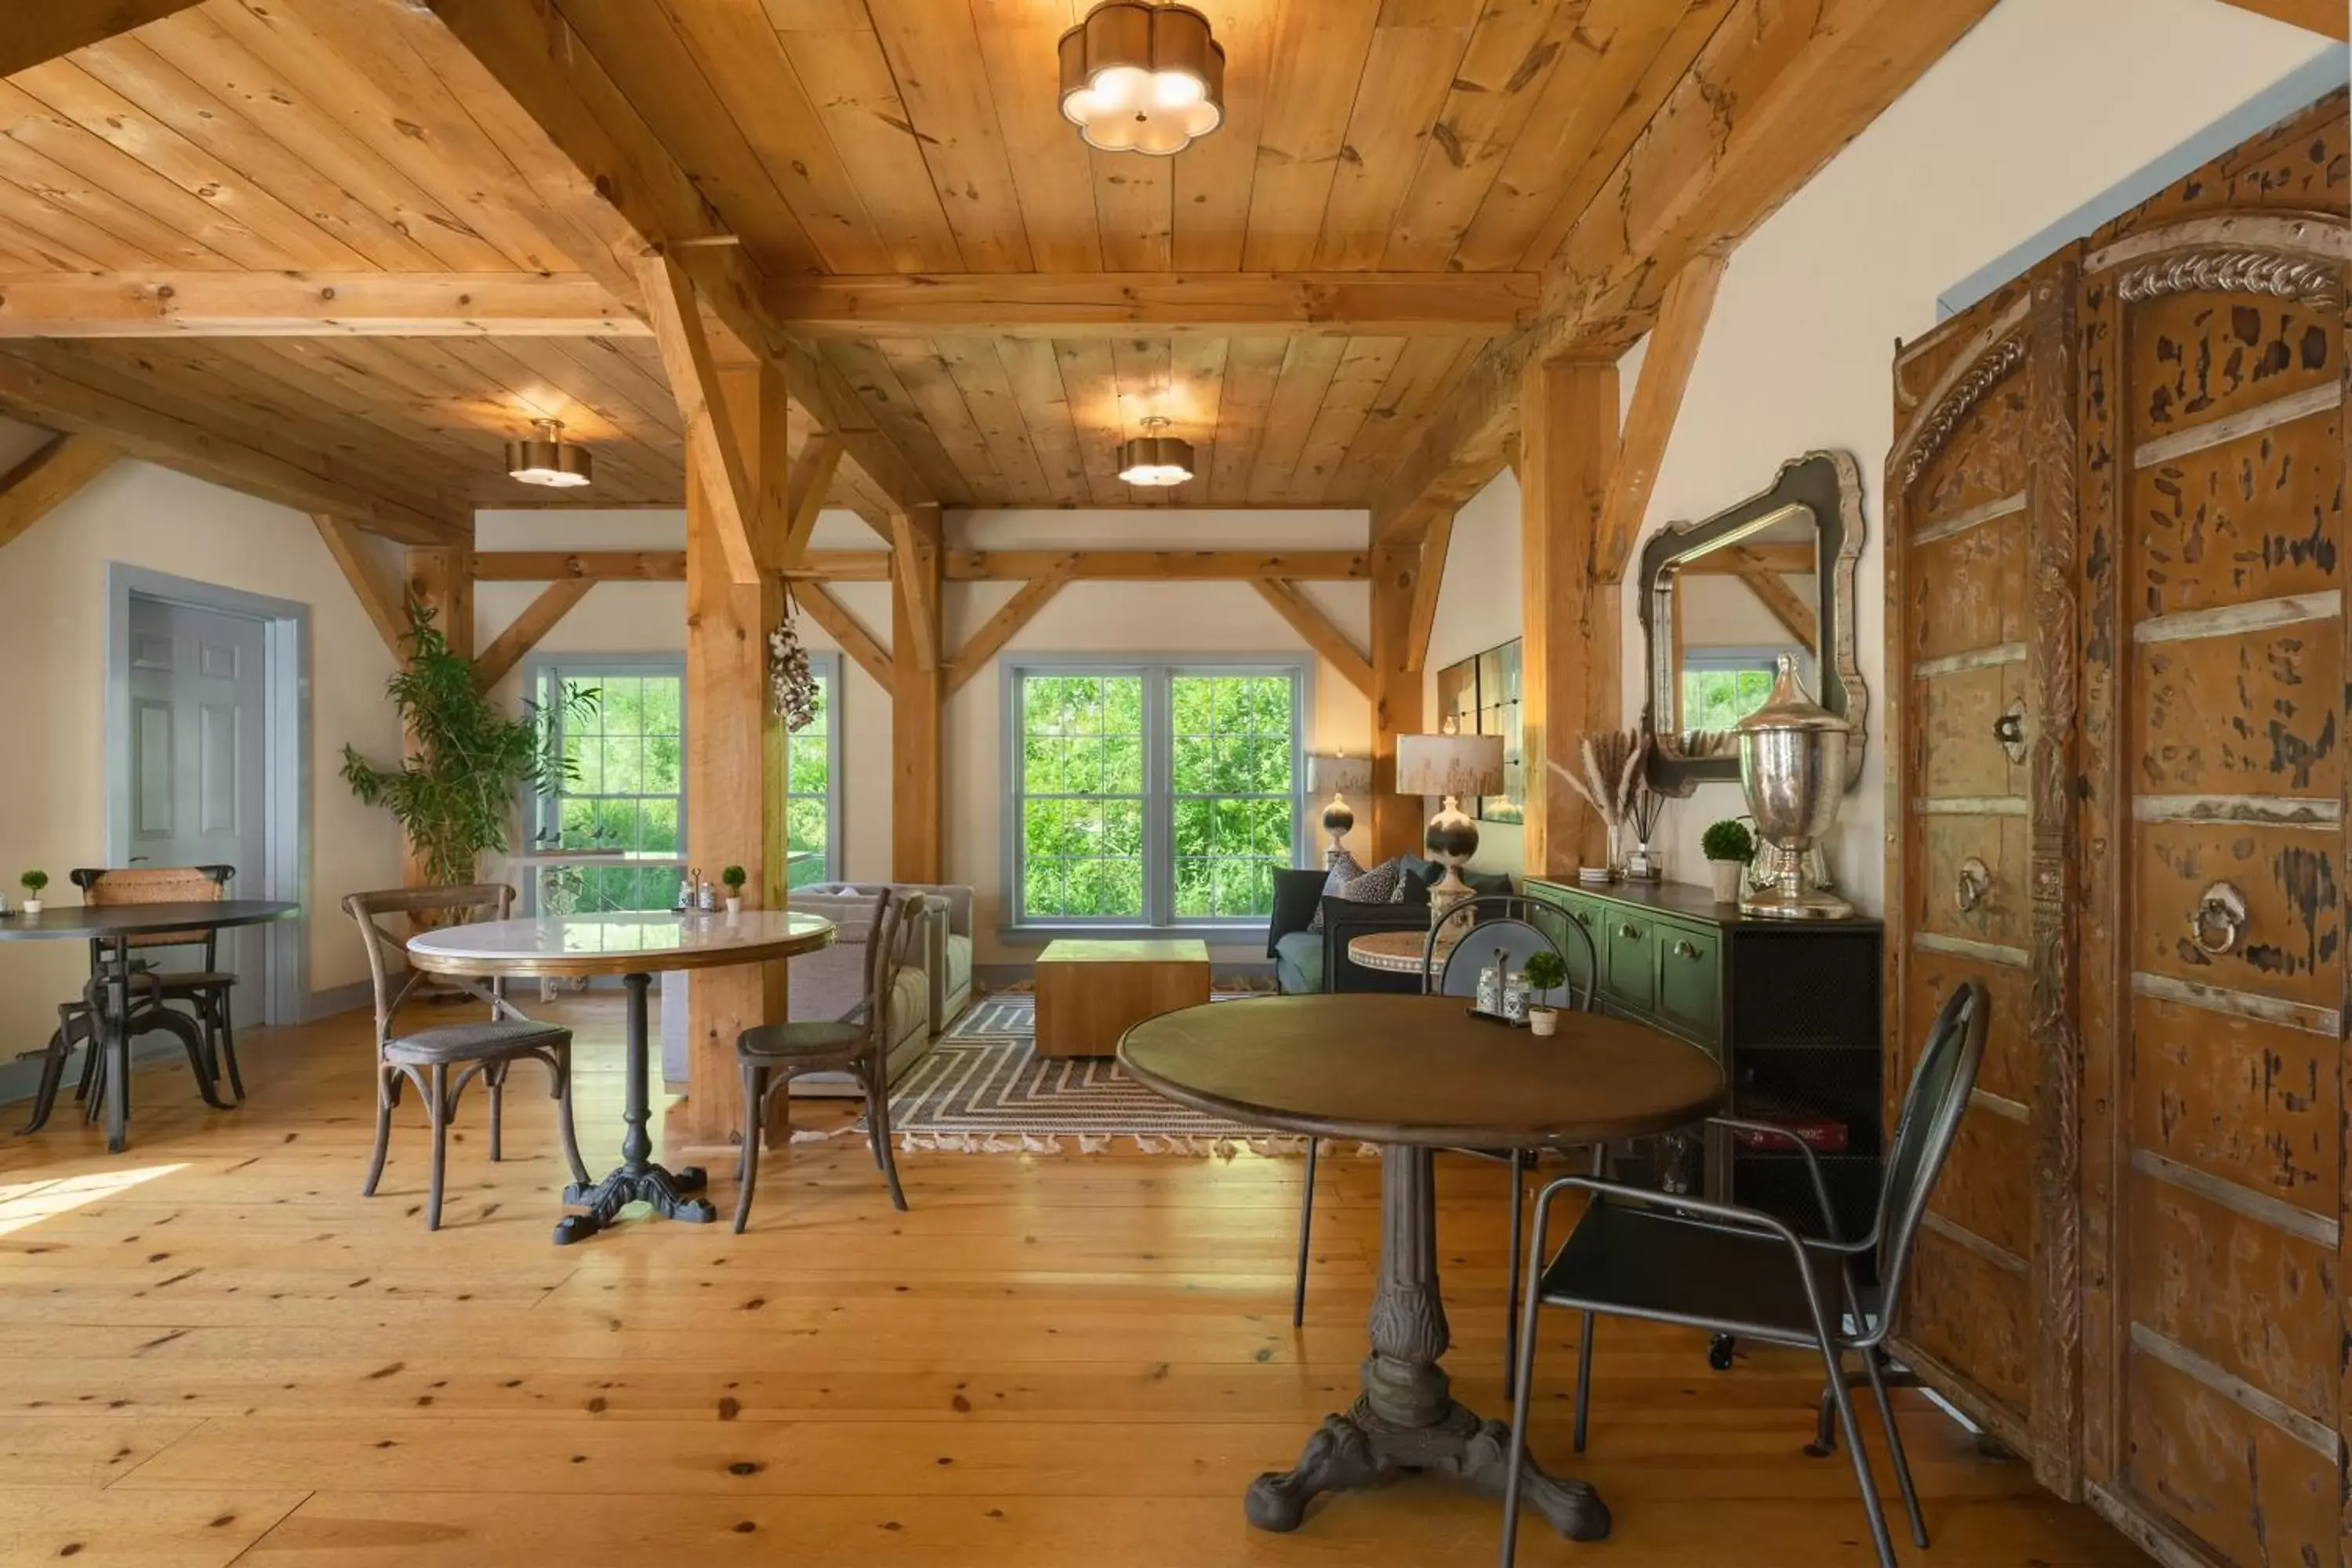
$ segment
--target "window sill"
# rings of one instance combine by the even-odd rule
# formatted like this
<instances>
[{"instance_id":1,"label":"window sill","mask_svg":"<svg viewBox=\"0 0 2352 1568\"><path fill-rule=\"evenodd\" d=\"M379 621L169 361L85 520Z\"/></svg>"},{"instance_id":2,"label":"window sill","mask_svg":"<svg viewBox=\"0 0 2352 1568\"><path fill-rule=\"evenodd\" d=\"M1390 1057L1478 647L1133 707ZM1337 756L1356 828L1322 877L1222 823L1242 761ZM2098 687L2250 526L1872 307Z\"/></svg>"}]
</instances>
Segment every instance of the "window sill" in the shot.
<instances>
[{"instance_id":1,"label":"window sill","mask_svg":"<svg viewBox=\"0 0 2352 1568\"><path fill-rule=\"evenodd\" d=\"M1253 921L1193 923L1171 925L1070 923L1033 923L998 928L998 939L1003 946L1041 948L1058 939L1087 939L1108 941L1201 940L1212 946L1264 946L1267 926L1265 919Z\"/></svg>"}]
</instances>

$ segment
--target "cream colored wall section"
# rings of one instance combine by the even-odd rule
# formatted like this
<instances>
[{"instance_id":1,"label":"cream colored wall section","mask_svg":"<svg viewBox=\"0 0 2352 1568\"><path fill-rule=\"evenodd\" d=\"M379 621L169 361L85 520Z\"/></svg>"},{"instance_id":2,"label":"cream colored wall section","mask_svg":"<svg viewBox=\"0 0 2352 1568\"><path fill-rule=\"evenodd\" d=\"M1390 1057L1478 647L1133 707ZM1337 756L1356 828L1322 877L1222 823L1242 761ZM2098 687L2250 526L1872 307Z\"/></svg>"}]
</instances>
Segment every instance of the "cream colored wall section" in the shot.
<instances>
[{"instance_id":1,"label":"cream colored wall section","mask_svg":"<svg viewBox=\"0 0 2352 1568\"><path fill-rule=\"evenodd\" d=\"M1881 479L1893 436L1890 367L1895 340L1916 338L1936 323L1937 295L2131 175L2282 78L2343 47L2211 0L2007 0L1732 254L1651 500L1643 538L1670 520L1701 519L1767 487L1780 463L1818 447L1853 452L1863 471L1867 539L1859 574L1858 655L1871 700L1870 741L1862 784L1846 796L1833 857L1849 897L1875 913L1883 887L1885 674ZM1743 809L1738 786L1716 784L1669 807L1663 837L1670 878L1703 881L1697 838L1708 822ZM1493 551L1450 563L1439 605L1440 626L1517 621L1516 572L1486 613L1467 606L1484 596ZM1464 510L1475 532L1516 534L1518 489L1507 472ZM1632 582L1623 608L1626 711L1640 712L1645 654ZM1642 349L1621 360L1622 393L1630 395ZM1483 580L1475 595L1454 579L1475 569Z\"/></svg>"},{"instance_id":2,"label":"cream colored wall section","mask_svg":"<svg viewBox=\"0 0 2352 1568\"><path fill-rule=\"evenodd\" d=\"M366 980L366 964L354 931L335 905L347 891L400 882L400 836L389 816L358 805L336 775L344 742L377 755L396 754L400 732L382 691L393 660L305 515L141 462L121 461L0 552L0 579L8 608L0 617L0 666L13 672L0 704L16 757L0 773L0 867L14 904L17 871L36 864L52 874L51 899L75 900L63 877L70 867L106 864L104 694L107 566L115 562L310 605L312 823L309 891L310 987L315 993ZM57 1003L78 993L86 961L79 943L0 944L0 1060L39 1044L55 1026ZM0 468L39 444L42 435L0 420Z\"/></svg>"}]
</instances>

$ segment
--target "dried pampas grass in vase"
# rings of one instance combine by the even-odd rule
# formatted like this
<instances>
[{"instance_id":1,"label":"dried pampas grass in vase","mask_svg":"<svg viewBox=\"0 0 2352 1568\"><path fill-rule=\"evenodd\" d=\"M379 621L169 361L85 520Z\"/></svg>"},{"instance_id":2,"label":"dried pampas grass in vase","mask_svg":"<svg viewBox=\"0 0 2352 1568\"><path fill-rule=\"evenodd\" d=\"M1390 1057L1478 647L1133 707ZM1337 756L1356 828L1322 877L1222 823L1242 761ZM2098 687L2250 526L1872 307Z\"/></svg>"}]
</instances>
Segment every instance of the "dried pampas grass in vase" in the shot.
<instances>
[{"instance_id":1,"label":"dried pampas grass in vase","mask_svg":"<svg viewBox=\"0 0 2352 1568\"><path fill-rule=\"evenodd\" d=\"M1580 879L1590 881L1612 880L1622 874L1624 862L1623 846L1641 794L1645 787L1643 773L1650 743L1648 735L1636 729L1591 732L1582 737L1579 750L1581 770L1573 770L1556 760L1548 759L1548 767L1585 799L1607 826L1609 847L1606 866L1580 868Z\"/></svg>"}]
</instances>

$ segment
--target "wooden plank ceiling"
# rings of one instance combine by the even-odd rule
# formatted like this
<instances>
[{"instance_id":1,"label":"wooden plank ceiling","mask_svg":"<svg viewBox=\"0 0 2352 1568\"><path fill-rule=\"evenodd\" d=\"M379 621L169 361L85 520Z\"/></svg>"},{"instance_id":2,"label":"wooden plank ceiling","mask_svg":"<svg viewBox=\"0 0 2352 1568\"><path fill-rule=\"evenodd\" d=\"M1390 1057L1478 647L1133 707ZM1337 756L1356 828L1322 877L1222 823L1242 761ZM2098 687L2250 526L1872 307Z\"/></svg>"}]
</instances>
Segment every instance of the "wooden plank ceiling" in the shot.
<instances>
[{"instance_id":1,"label":"wooden plank ceiling","mask_svg":"<svg viewBox=\"0 0 2352 1568\"><path fill-rule=\"evenodd\" d=\"M832 426L862 404L864 431L831 494L877 518L884 492L961 506L1396 506L1454 455L1449 404L1490 401L1497 355L1526 352L1535 318L1614 226L1636 251L1700 196L1652 191L1628 171L1698 164L1683 185L1704 191L1726 122L1781 77L1853 61L1856 107L1891 97L1990 0L1202 0L1228 58L1225 125L1173 159L1090 153L1057 111L1055 41L1091 0L208 0L183 8L150 0L115 10L152 21L0 79L0 407L61 428L132 426L127 450L215 427L248 469L380 495L401 526L494 502L548 501L498 473L499 444L551 415L595 448L600 479L581 504L677 504L683 490L680 420L644 330L635 268L648 241L716 244L763 289L760 310L833 378L805 405ZM1133 491L1116 479L1116 448L1154 416L1196 446L1198 478L1175 490ZM1761 210L1868 117L1841 111L1793 136ZM1622 339L1638 331L1652 257L1602 256Z\"/></svg>"}]
</instances>

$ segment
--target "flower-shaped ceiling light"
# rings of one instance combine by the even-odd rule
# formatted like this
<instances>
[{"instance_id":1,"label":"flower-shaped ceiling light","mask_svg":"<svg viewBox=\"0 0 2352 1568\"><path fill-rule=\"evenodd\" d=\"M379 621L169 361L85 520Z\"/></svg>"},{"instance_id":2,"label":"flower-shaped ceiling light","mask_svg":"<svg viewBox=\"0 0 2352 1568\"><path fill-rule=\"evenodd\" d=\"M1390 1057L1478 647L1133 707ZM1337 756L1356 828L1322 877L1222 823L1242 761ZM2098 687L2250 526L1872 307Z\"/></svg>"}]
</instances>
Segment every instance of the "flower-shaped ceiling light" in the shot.
<instances>
[{"instance_id":1,"label":"flower-shaped ceiling light","mask_svg":"<svg viewBox=\"0 0 2352 1568\"><path fill-rule=\"evenodd\" d=\"M1161 155L1173 154L1222 124L1224 55L1203 15L1182 5L1148 5L1136 0L1107 0L1058 40L1062 110L1093 148Z\"/></svg>"},{"instance_id":2,"label":"flower-shaped ceiling light","mask_svg":"<svg viewBox=\"0 0 2352 1568\"><path fill-rule=\"evenodd\" d=\"M1163 434L1170 422L1164 416L1151 416L1140 420L1147 434L1125 441L1121 447L1119 478L1132 486L1150 488L1173 487L1193 479L1193 449L1188 441Z\"/></svg>"},{"instance_id":3,"label":"flower-shaped ceiling light","mask_svg":"<svg viewBox=\"0 0 2352 1568\"><path fill-rule=\"evenodd\" d=\"M506 443L507 468L511 478L521 482L552 488L576 488L590 485L593 478L592 457L586 448L563 440L562 421L551 418L535 418L533 437Z\"/></svg>"}]
</instances>

